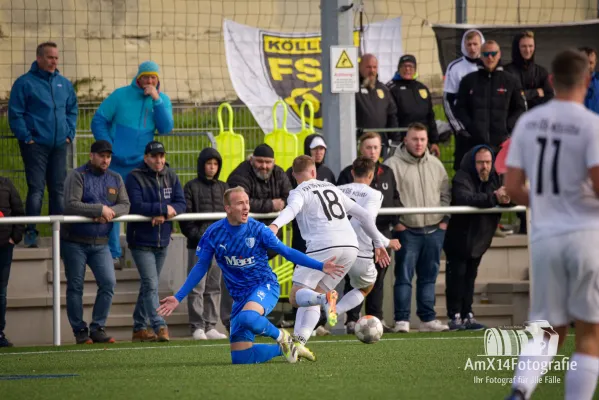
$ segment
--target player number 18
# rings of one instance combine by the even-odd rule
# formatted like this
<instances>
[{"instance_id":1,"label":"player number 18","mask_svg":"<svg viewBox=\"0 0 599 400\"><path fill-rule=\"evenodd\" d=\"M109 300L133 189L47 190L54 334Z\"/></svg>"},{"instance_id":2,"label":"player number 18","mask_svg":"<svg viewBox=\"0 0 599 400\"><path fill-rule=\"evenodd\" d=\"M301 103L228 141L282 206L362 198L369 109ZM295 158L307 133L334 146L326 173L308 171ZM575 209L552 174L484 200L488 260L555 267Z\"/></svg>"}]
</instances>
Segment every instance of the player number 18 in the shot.
<instances>
[{"instance_id":1,"label":"player number 18","mask_svg":"<svg viewBox=\"0 0 599 400\"><path fill-rule=\"evenodd\" d=\"M554 150L553 153L553 158L551 162L551 175L552 191L555 196L559 194L558 170L559 152L560 150L561 140L555 138L552 142ZM537 172L537 183L536 192L539 196L543 194L543 184L545 153L547 146L547 138L538 136L537 141L541 147L541 152L539 158L539 162Z\"/></svg>"},{"instance_id":2,"label":"player number 18","mask_svg":"<svg viewBox=\"0 0 599 400\"><path fill-rule=\"evenodd\" d=\"M343 208L340 202L338 197L334 191L330 190L325 190L321 193L316 190L312 192L317 195L320 201L324 211L326 217L330 222L334 218L338 219L342 219L346 216Z\"/></svg>"}]
</instances>

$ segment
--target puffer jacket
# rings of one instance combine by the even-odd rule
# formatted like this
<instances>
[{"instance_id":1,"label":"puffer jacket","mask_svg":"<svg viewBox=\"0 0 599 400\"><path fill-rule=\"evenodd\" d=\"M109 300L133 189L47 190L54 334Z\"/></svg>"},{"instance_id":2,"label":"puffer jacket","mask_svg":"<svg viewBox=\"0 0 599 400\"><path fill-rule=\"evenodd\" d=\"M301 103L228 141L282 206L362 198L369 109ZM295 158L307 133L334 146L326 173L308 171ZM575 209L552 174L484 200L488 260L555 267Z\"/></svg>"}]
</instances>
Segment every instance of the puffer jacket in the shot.
<instances>
[{"instance_id":1,"label":"puffer jacket","mask_svg":"<svg viewBox=\"0 0 599 400\"><path fill-rule=\"evenodd\" d=\"M186 202L186 213L201 213L224 212L224 193L228 188L228 184L222 181L218 180L222 167L222 159L220 154L215 148L205 148L200 153L197 162L197 178L186 183L183 190ZM181 232L187 237L187 249L195 249L204 233L214 221L180 221ZM205 174L205 163L211 159L216 159L219 166L217 173L213 179L208 179Z\"/></svg>"},{"instance_id":2,"label":"puffer jacket","mask_svg":"<svg viewBox=\"0 0 599 400\"><path fill-rule=\"evenodd\" d=\"M5 177L0 177L0 211L4 217L17 217L24 216L25 212L23 203L16 188L10 179ZM22 239L25 228L25 225L12 225L2 224L0 227L0 246L7 246L11 238L15 244L18 244Z\"/></svg>"}]
</instances>

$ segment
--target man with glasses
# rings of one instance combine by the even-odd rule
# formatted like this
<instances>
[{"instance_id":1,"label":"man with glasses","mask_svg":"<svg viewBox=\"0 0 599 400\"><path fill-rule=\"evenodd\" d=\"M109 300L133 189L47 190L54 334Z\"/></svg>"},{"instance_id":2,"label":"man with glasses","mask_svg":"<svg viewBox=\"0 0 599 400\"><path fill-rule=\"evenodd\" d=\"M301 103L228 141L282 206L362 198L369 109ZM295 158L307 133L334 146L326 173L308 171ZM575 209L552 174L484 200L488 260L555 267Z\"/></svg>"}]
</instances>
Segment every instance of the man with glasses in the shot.
<instances>
[{"instance_id":1,"label":"man with glasses","mask_svg":"<svg viewBox=\"0 0 599 400\"><path fill-rule=\"evenodd\" d=\"M465 128L456 135L454 170L458 169L464 155L476 145L488 145L496 154L503 142L509 138L518 118L526 111L526 103L523 90L519 80L504 70L500 64L501 54L499 45L494 40L489 40L482 46L481 57L483 65L478 70L467 75L461 81L456 102L456 115Z\"/></svg>"}]
</instances>

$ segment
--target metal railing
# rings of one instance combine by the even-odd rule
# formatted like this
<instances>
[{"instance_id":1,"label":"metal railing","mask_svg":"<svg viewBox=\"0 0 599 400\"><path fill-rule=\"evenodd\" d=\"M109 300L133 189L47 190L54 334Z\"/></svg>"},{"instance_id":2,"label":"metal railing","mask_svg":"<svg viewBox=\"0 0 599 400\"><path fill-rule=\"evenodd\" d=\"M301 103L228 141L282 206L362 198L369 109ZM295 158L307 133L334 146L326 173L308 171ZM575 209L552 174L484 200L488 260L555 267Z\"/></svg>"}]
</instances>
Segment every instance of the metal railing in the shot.
<instances>
[{"instance_id":1,"label":"metal railing","mask_svg":"<svg viewBox=\"0 0 599 400\"><path fill-rule=\"evenodd\" d=\"M61 346L60 303L60 260L60 228L61 224L94 222L92 218L77 216L61 216L19 217L8 217L0 218L0 224L52 224L52 258L53 282L53 342L55 346ZM527 211L526 207L521 206L509 207L498 207L485 209L463 206L453 206L449 207L419 208L381 208L378 215L403 215L426 214L473 214L515 212ZM168 221L216 221L226 217L226 213L187 213L176 216ZM127 215L112 220L116 222L149 222L152 218L139 215ZM278 216L279 212L264 214L258 214L250 213L250 217L257 219L272 219Z\"/></svg>"}]
</instances>

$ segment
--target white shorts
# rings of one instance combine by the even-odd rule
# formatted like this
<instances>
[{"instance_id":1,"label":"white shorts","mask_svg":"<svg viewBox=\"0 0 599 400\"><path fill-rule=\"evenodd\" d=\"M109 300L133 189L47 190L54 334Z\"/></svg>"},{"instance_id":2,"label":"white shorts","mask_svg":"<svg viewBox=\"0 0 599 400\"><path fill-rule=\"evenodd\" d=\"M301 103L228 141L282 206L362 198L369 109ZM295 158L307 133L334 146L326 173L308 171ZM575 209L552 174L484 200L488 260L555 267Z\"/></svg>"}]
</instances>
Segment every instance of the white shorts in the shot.
<instances>
[{"instance_id":1,"label":"white shorts","mask_svg":"<svg viewBox=\"0 0 599 400\"><path fill-rule=\"evenodd\" d=\"M375 283L377 276L377 271L374 262L374 258L364 258L358 257L349 271L347 275L348 275L350 279L350 283L353 288L362 289L367 287Z\"/></svg>"},{"instance_id":2,"label":"white shorts","mask_svg":"<svg viewBox=\"0 0 599 400\"><path fill-rule=\"evenodd\" d=\"M326 261L335 256L334 263L343 266L343 277L328 275L321 271L316 270L299 265L296 266L293 276L293 282L314 290L319 286L327 291L334 289L344 278L356 260L358 252L356 247L337 247L314 252L305 253L310 257L319 261Z\"/></svg>"},{"instance_id":3,"label":"white shorts","mask_svg":"<svg viewBox=\"0 0 599 400\"><path fill-rule=\"evenodd\" d=\"M531 244L531 256L532 260L531 277L531 297L530 320L546 320L554 327L565 326L575 319L591 323L599 324L599 244L599 231L581 231L539 240Z\"/></svg>"}]
</instances>

